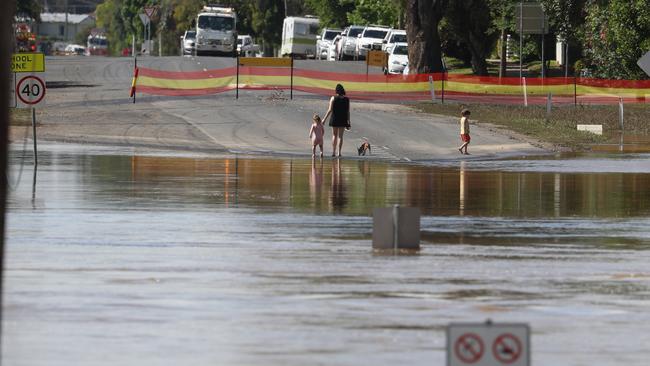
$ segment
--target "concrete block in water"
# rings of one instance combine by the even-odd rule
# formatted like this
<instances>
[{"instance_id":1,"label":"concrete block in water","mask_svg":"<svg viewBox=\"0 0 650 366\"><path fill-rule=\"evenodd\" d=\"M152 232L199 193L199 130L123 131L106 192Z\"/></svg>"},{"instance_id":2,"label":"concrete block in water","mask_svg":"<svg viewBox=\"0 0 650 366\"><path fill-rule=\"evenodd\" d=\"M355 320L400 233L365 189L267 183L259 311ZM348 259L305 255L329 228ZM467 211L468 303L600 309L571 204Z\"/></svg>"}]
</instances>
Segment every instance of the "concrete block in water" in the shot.
<instances>
[{"instance_id":1,"label":"concrete block in water","mask_svg":"<svg viewBox=\"0 0 650 366\"><path fill-rule=\"evenodd\" d=\"M418 208L402 207L397 206L390 208L377 208L373 210L373 233L372 235L373 249L407 249L416 250L420 248L420 212Z\"/></svg>"}]
</instances>

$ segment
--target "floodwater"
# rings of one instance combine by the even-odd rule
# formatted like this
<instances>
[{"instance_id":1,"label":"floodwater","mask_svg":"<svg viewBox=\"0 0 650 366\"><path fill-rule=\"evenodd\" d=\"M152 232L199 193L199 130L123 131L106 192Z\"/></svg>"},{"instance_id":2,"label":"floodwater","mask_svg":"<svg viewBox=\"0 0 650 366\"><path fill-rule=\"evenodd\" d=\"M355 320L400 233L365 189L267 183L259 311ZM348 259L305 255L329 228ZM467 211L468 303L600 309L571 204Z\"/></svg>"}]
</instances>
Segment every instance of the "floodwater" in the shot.
<instances>
[{"instance_id":1,"label":"floodwater","mask_svg":"<svg viewBox=\"0 0 650 366\"><path fill-rule=\"evenodd\" d=\"M530 324L533 365L647 365L650 337L650 154L564 156L492 161L463 161L410 165L351 159L311 159L193 156L136 149L41 145L35 186L31 155L15 145L12 152L3 313L2 365L444 365L446 360L445 327L451 322L475 321L522 322ZM371 251L371 209L396 204L421 208L422 248L417 254L393 256Z\"/></svg>"}]
</instances>

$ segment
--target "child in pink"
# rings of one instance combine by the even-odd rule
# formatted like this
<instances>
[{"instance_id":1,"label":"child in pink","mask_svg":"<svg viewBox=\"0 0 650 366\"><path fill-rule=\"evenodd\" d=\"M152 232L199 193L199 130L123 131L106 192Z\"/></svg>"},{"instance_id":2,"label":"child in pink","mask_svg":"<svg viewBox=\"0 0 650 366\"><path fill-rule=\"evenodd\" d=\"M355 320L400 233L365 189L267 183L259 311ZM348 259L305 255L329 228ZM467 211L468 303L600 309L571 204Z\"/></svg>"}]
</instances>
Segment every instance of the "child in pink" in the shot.
<instances>
[{"instance_id":1,"label":"child in pink","mask_svg":"<svg viewBox=\"0 0 650 366\"><path fill-rule=\"evenodd\" d=\"M323 147L324 127L320 117L318 114L314 114L312 124L309 132L309 136L312 142L312 157L315 157L316 149L317 144L320 148L320 157L323 157Z\"/></svg>"}]
</instances>

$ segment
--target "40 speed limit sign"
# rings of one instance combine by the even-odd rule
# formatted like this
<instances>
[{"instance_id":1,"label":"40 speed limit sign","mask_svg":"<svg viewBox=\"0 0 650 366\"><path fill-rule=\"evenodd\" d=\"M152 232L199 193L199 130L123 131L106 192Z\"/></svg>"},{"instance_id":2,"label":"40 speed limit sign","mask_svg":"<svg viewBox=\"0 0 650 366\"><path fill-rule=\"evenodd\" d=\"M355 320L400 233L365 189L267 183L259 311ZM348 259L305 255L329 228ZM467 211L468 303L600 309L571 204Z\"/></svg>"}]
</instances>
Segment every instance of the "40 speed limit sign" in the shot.
<instances>
[{"instance_id":1,"label":"40 speed limit sign","mask_svg":"<svg viewBox=\"0 0 650 366\"><path fill-rule=\"evenodd\" d=\"M30 108L34 107L43 101L46 93L46 88L44 80L39 77L33 75L21 76L17 81L15 90L16 102L16 108Z\"/></svg>"}]
</instances>

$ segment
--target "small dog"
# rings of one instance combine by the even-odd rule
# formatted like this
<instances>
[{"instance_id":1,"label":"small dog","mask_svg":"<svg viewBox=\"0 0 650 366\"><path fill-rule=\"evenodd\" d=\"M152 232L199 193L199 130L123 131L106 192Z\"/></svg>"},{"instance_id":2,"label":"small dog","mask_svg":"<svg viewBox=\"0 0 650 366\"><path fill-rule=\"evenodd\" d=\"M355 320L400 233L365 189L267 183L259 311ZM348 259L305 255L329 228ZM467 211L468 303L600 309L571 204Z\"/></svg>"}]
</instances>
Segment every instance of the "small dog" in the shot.
<instances>
[{"instance_id":1,"label":"small dog","mask_svg":"<svg viewBox=\"0 0 650 366\"><path fill-rule=\"evenodd\" d=\"M370 142L364 141L358 149L358 155L361 156L361 155L365 156L367 154L365 153L371 154L371 145L368 143Z\"/></svg>"}]
</instances>

